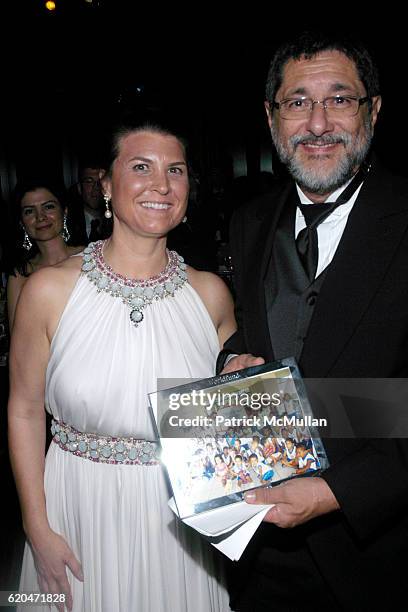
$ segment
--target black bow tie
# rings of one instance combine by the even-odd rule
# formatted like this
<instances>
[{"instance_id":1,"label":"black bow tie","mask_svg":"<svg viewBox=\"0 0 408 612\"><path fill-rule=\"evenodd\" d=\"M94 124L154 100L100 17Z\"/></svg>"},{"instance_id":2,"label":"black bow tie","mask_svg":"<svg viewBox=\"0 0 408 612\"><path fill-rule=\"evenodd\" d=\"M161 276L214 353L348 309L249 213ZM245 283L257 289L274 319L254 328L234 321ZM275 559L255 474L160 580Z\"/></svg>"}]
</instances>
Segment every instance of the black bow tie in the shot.
<instances>
[{"instance_id":1,"label":"black bow tie","mask_svg":"<svg viewBox=\"0 0 408 612\"><path fill-rule=\"evenodd\" d=\"M315 204L297 204L305 219L306 227L300 231L296 239L296 246L300 260L311 282L315 279L318 262L318 242L317 227L322 222L337 208L343 204L347 203L364 180L369 171L371 166L368 164L363 164L344 191L339 196L335 202Z\"/></svg>"}]
</instances>

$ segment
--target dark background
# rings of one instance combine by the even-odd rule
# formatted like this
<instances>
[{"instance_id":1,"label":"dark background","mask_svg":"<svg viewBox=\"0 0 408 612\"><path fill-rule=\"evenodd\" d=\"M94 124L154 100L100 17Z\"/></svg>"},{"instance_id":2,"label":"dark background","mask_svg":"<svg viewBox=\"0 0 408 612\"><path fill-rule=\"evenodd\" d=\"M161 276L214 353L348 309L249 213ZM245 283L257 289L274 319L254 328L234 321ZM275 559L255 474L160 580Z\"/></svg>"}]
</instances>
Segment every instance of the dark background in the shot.
<instances>
[{"instance_id":1,"label":"dark background","mask_svg":"<svg viewBox=\"0 0 408 612\"><path fill-rule=\"evenodd\" d=\"M163 8L162 4L100 0L56 0L57 10L51 13L44 9L44 1L33 0L25 3L15 3L13 10L21 13L4 20L6 37L1 43L3 70L2 156L3 167L11 163L15 166L16 178L37 169L61 174L63 164L84 152L100 150L104 129L112 110L142 98L170 107L182 117L191 133L200 173L210 193L214 173L231 174L234 159L243 149L249 175L259 173L262 154L271 148L263 107L264 84L270 58L279 44L305 27L322 27L357 35L369 46L380 68L383 98L383 106L376 134L376 144L379 155L400 173L405 173L404 146L408 130L405 116L407 50L403 16L393 12L356 14L357 6L347 5L314 4L300 11L296 5L275 4L265 10L264 3L256 2L242 6L229 3L187 5L174 3Z\"/></svg>"},{"instance_id":2,"label":"dark background","mask_svg":"<svg viewBox=\"0 0 408 612\"><path fill-rule=\"evenodd\" d=\"M377 152L384 162L399 173L406 174L406 142L408 137L407 44L408 32L403 14L384 4L380 11L368 5L361 12L357 3L310 3L302 10L295 4L255 2L243 4L222 2L199 4L175 2L168 4L114 1L56 0L57 10L48 14L41 0L12 1L12 6L2 5L0 49L0 178L1 182L0 225L6 226L9 195L17 180L27 174L64 176L67 187L75 178L76 165L80 156L89 152L97 155L100 150L105 126L112 111L143 98L174 109L190 129L204 195L211 199L219 182L231 180L237 168L237 157L243 156L249 177L268 167L271 145L263 108L264 84L270 58L279 44L305 27L326 27L358 36L369 46L380 69L383 103L375 139ZM3 532L0 536L0 589L17 588L23 542L18 506L7 460L5 404L7 395L6 368L0 368L1 445L0 454L3 500Z\"/></svg>"}]
</instances>

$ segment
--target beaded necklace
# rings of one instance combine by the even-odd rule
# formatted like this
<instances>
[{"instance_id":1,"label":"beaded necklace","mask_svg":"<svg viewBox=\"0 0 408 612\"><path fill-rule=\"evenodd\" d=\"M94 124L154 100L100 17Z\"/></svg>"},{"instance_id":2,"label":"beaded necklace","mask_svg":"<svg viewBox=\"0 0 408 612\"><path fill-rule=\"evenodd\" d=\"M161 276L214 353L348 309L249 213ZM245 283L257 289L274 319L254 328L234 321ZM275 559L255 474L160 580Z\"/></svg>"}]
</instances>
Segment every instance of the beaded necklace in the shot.
<instances>
[{"instance_id":1,"label":"beaded necklace","mask_svg":"<svg viewBox=\"0 0 408 612\"><path fill-rule=\"evenodd\" d=\"M104 241L97 241L89 244L84 250L83 261L81 270L96 287L99 292L104 291L114 297L119 297L130 309L130 319L136 327L144 320L143 310L154 301L164 299L170 296L174 296L175 291L181 288L187 280L186 265L182 257L175 252L167 250L168 263L161 273L148 279L139 280L128 278L117 273L106 263L103 257L103 249Z\"/></svg>"}]
</instances>

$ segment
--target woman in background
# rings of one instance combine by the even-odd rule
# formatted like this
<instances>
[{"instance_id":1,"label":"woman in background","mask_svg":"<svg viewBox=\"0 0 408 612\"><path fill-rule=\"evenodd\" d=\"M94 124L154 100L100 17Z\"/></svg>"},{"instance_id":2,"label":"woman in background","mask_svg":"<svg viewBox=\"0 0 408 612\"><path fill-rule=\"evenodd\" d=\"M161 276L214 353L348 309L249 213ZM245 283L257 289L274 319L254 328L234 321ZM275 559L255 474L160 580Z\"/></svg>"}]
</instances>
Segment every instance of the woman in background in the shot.
<instances>
[{"instance_id":1,"label":"woman in background","mask_svg":"<svg viewBox=\"0 0 408 612\"><path fill-rule=\"evenodd\" d=\"M83 247L71 246L67 244L70 237L67 225L67 210L64 191L47 180L38 179L17 186L14 197L18 223L24 235L21 245L19 256L13 271L8 280L7 293L9 324L11 331L14 320L16 306L20 293L29 275L36 270L41 268L59 263L72 255L81 251Z\"/></svg>"}]
</instances>

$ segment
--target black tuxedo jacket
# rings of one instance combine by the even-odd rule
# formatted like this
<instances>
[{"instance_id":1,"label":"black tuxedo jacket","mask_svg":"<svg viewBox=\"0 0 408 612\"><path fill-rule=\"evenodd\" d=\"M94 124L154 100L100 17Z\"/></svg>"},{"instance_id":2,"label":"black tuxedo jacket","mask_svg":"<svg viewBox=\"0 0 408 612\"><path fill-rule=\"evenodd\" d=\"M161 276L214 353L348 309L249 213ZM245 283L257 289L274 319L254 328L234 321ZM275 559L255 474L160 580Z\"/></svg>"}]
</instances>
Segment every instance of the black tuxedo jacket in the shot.
<instances>
[{"instance_id":1,"label":"black tuxedo jacket","mask_svg":"<svg viewBox=\"0 0 408 612\"><path fill-rule=\"evenodd\" d=\"M322 287L299 362L304 377L363 378L408 377L408 180L393 176L375 162L351 211L345 230ZM318 568L340 606L352 609L367 609L369 596L383 597L387 588L395 595L405 596L401 568L408 556L408 441L404 439L336 440L326 440L326 447L331 465L324 475L340 504L341 511L314 520L307 527L307 545ZM293 184L289 181L279 185L270 193L240 209L232 219L230 238L235 273L238 331L224 346L228 351L239 353L247 352L274 361L273 339L269 333L264 294L264 281L269 262L278 218ZM259 557L265 558L265 549L273 548L274 528L264 524L259 544Z\"/></svg>"}]
</instances>

